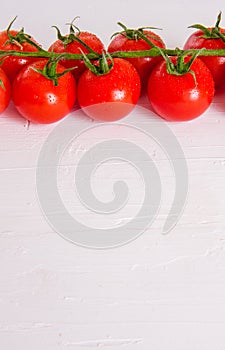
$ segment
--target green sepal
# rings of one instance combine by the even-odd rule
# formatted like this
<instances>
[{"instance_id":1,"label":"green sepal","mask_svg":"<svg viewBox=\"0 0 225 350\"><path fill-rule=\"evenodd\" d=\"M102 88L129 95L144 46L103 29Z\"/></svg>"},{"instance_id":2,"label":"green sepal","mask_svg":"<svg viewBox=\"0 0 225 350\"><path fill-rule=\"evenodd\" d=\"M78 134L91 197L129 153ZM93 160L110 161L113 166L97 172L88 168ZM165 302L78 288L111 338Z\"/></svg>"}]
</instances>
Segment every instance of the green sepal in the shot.
<instances>
[{"instance_id":1,"label":"green sepal","mask_svg":"<svg viewBox=\"0 0 225 350\"><path fill-rule=\"evenodd\" d=\"M22 44L26 42L37 48L38 51L42 51L43 49L36 43L32 40L31 41L31 36L28 34L24 33L24 28L22 27L14 37L10 32L11 28L13 24L17 18L17 15L10 23L7 29L6 28L7 35L9 39L6 41L5 45L9 43L16 45L20 48L22 48Z\"/></svg>"},{"instance_id":2,"label":"green sepal","mask_svg":"<svg viewBox=\"0 0 225 350\"><path fill-rule=\"evenodd\" d=\"M225 42L225 34L222 34L221 31L220 24L222 16L222 13L221 10L219 14L218 14L216 23L214 27L210 29L209 29L201 24L195 24L188 27L188 28L192 28L200 30L203 32L203 36L202 37L206 39L220 39Z\"/></svg>"},{"instance_id":3,"label":"green sepal","mask_svg":"<svg viewBox=\"0 0 225 350\"><path fill-rule=\"evenodd\" d=\"M96 65L92 63L85 53L82 52L82 50L81 50L83 58L84 62L86 66L91 72L97 76L101 76L106 74L109 73L112 68L114 64L114 62L112 56L108 53L103 52L99 59L98 58L99 65ZM111 62L108 62L109 61Z\"/></svg>"},{"instance_id":4,"label":"green sepal","mask_svg":"<svg viewBox=\"0 0 225 350\"><path fill-rule=\"evenodd\" d=\"M173 63L168 55L161 48L157 48L160 52L166 63L167 70L168 74L171 74L176 76L180 76L184 75L188 73L191 73L194 79L196 85L196 78L195 74L193 70L191 70L191 66L194 61L199 55L206 50L205 48L199 49L201 50L196 51L191 55L189 54L191 57L189 61L185 63L185 57L187 57L187 53L183 50L176 48L177 56L177 60L176 64Z\"/></svg>"},{"instance_id":5,"label":"green sepal","mask_svg":"<svg viewBox=\"0 0 225 350\"><path fill-rule=\"evenodd\" d=\"M207 38L211 38L211 30L210 30L204 26L200 24L195 24L187 27L190 28L201 30L204 34L204 37Z\"/></svg>"},{"instance_id":6,"label":"green sepal","mask_svg":"<svg viewBox=\"0 0 225 350\"><path fill-rule=\"evenodd\" d=\"M72 23L67 23L65 24L70 26L70 34L75 34L75 29L78 33L76 35L80 36L78 35L80 35L80 31L79 27L78 27L73 23L79 18L81 17L77 16L70 22Z\"/></svg>"},{"instance_id":7,"label":"green sepal","mask_svg":"<svg viewBox=\"0 0 225 350\"><path fill-rule=\"evenodd\" d=\"M5 92L6 90L5 86L2 80L0 80L0 86Z\"/></svg>"},{"instance_id":8,"label":"green sepal","mask_svg":"<svg viewBox=\"0 0 225 350\"><path fill-rule=\"evenodd\" d=\"M68 36L63 36L60 31L60 29L56 26L52 26L52 28L55 28L57 32L57 36L58 40L60 40L63 44L64 48L66 48L66 46L74 41L74 34L71 35L70 33Z\"/></svg>"},{"instance_id":9,"label":"green sepal","mask_svg":"<svg viewBox=\"0 0 225 350\"><path fill-rule=\"evenodd\" d=\"M32 69L46 78L53 81L54 86L57 86L58 84L58 80L60 77L73 70L78 67L73 67L65 69L63 72L59 73L56 72L57 66L57 64L60 62L58 61L64 57L63 53L62 55L58 56L56 57L58 58L53 57L49 59L43 69L40 69L32 67Z\"/></svg>"},{"instance_id":10,"label":"green sepal","mask_svg":"<svg viewBox=\"0 0 225 350\"><path fill-rule=\"evenodd\" d=\"M135 29L127 28L123 23L119 22L116 23L122 28L122 31L115 32L111 37L111 39L115 36L119 34L124 36L125 37L130 40L137 40L135 41L142 39L146 41L151 47L155 47L155 46L151 41L149 38L149 37L161 43L163 42L160 39L154 35L149 35L147 36L144 32L145 29L158 30L162 30L161 28L151 27L152 26L142 27Z\"/></svg>"},{"instance_id":11,"label":"green sepal","mask_svg":"<svg viewBox=\"0 0 225 350\"><path fill-rule=\"evenodd\" d=\"M71 23L66 23L71 26L70 27L69 34L64 36L61 33L58 27L56 26L52 26L52 28L55 28L57 32L57 37L63 44L64 48L66 48L66 46L74 41L77 41L91 53L98 55L92 48L79 38L81 32L79 28L76 26L75 26L73 22L78 18L80 17L78 16L76 16ZM76 29L78 33L76 35L74 28Z\"/></svg>"}]
</instances>

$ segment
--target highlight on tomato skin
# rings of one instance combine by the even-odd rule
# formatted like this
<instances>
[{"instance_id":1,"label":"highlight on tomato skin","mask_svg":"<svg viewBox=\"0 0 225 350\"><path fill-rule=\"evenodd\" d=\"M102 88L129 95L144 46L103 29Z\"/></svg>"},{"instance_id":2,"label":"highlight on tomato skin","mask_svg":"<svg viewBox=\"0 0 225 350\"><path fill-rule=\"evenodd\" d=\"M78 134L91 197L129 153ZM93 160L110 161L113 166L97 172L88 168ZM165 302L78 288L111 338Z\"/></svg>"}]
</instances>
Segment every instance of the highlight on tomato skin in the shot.
<instances>
[{"instance_id":1,"label":"highlight on tomato skin","mask_svg":"<svg viewBox=\"0 0 225 350\"><path fill-rule=\"evenodd\" d=\"M108 73L101 75L96 75L88 69L83 73L79 80L77 91L78 102L80 106L87 115L93 119L103 121L116 121L128 115L133 109L137 103L140 96L140 91L141 87L140 78L136 70L130 62L120 58L115 58L114 63L111 69Z\"/></svg>"},{"instance_id":2,"label":"highlight on tomato skin","mask_svg":"<svg viewBox=\"0 0 225 350\"><path fill-rule=\"evenodd\" d=\"M171 121L188 121L196 118L205 112L210 105L213 99L215 90L213 77L210 71L204 63L197 57L191 65L191 71L182 75L174 75L167 72L166 62L164 61L155 67L148 81L148 97L154 111L160 116L166 120Z\"/></svg>"},{"instance_id":3,"label":"highlight on tomato skin","mask_svg":"<svg viewBox=\"0 0 225 350\"><path fill-rule=\"evenodd\" d=\"M9 104L11 96L11 85L9 80L7 76L4 71L0 68L0 114L1 114L5 111Z\"/></svg>"},{"instance_id":4,"label":"highlight on tomato skin","mask_svg":"<svg viewBox=\"0 0 225 350\"><path fill-rule=\"evenodd\" d=\"M12 98L15 106L19 113L26 119L35 123L47 124L56 122L63 118L70 112L74 105L76 100L76 82L71 72L68 72L58 78L58 83L56 87L53 81L47 78L35 70L36 69L42 70L45 66L48 60L41 60L27 66L19 73L14 81L12 89ZM56 73L61 73L65 71L65 67L57 63Z\"/></svg>"}]
</instances>

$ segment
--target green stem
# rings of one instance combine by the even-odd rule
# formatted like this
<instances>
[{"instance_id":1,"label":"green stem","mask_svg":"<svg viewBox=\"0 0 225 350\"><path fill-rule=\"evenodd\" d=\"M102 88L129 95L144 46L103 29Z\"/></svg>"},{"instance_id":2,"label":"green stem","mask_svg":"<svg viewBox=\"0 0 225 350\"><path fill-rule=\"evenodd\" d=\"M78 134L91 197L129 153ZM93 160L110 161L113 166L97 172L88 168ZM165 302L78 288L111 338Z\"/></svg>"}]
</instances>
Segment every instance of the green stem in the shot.
<instances>
[{"instance_id":1,"label":"green stem","mask_svg":"<svg viewBox=\"0 0 225 350\"><path fill-rule=\"evenodd\" d=\"M0 50L0 58L6 57L6 56L25 57L31 57L44 58L48 58L62 56L62 57L61 58L70 60L79 59L83 59L83 58L82 54L75 54L65 53L62 55L62 54L45 51L46 50L32 52L18 51L12 50L10 51ZM98 59L100 56L100 54L94 53L89 53L87 55L89 59Z\"/></svg>"},{"instance_id":2,"label":"green stem","mask_svg":"<svg viewBox=\"0 0 225 350\"><path fill-rule=\"evenodd\" d=\"M62 54L53 53L43 50L35 52L14 51L10 51L0 50L0 59L7 56L28 57L49 58L53 56L53 54L56 59L58 56L62 56ZM149 50L137 51L132 51L126 52L120 51L111 53L111 57L116 58L127 58L150 57L156 57L161 56L161 52L157 48L153 48ZM211 50L204 49L199 56L218 56L222 57L225 56L225 49ZM82 54L76 54L64 53L63 55L63 59L73 60L76 59L84 59ZM171 56L177 56L177 50L171 49L161 49L166 55ZM90 59L98 59L102 55L95 53L89 53L85 55ZM201 50L191 49L193 50L185 50L185 55L191 55L195 54Z\"/></svg>"},{"instance_id":3,"label":"green stem","mask_svg":"<svg viewBox=\"0 0 225 350\"><path fill-rule=\"evenodd\" d=\"M123 58L127 58L148 57L156 57L161 56L160 50L157 48L153 48L149 50L138 51L134 51L124 52L120 51L111 53L111 56L115 58L116 57ZM202 56L218 56L222 57L225 56L225 49L212 50L208 50L204 49L201 53L199 57ZM171 56L177 56L177 49L161 49L166 55ZM183 50L185 53L185 55L191 55L195 54L201 50L194 49L190 49L192 50Z\"/></svg>"}]
</instances>

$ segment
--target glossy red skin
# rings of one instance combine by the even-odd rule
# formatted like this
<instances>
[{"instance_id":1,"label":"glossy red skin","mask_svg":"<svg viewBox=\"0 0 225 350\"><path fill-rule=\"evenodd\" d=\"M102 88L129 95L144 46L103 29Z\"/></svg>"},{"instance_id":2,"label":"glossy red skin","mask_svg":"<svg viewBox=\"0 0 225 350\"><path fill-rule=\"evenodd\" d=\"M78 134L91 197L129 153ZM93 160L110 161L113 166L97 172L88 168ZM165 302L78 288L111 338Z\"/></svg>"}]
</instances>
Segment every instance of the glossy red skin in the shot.
<instances>
[{"instance_id":1,"label":"glossy red skin","mask_svg":"<svg viewBox=\"0 0 225 350\"><path fill-rule=\"evenodd\" d=\"M135 68L128 61L119 58L115 58L113 67L107 74L99 76L94 75L90 70L86 70L82 75L78 83L78 103L87 115L96 120L109 121L119 120L130 113L138 101L140 94L140 86L141 88L140 78Z\"/></svg>"},{"instance_id":2,"label":"glossy red skin","mask_svg":"<svg viewBox=\"0 0 225 350\"><path fill-rule=\"evenodd\" d=\"M193 76L190 72L180 76L173 75L168 73L166 68L166 64L164 61L155 67L149 79L148 86L148 97L153 108L156 113L163 118L169 121L184 121L191 120L201 115L208 108L212 101L214 94L214 82L211 73L204 63L200 59L196 59L191 66L191 70L195 71L196 83Z\"/></svg>"},{"instance_id":3,"label":"glossy red skin","mask_svg":"<svg viewBox=\"0 0 225 350\"><path fill-rule=\"evenodd\" d=\"M30 64L39 59L35 58L29 57L24 57L8 56L0 61L1 62L2 61L1 67L5 72L12 83L19 71L28 64ZM7 36L7 31L2 31L4 32L0 32L0 50L4 50L11 51L11 50L28 52L34 52L39 51L35 47L28 43L23 43L19 45L9 43L5 44L9 39L8 34ZM10 34L14 36L19 32L11 29ZM31 40L36 41L34 39L30 38Z\"/></svg>"},{"instance_id":4,"label":"glossy red skin","mask_svg":"<svg viewBox=\"0 0 225 350\"><path fill-rule=\"evenodd\" d=\"M108 47L108 52L125 51L135 51L148 50L152 47L142 39L134 40L129 39L125 36L121 34L117 34L112 40ZM128 61L134 65L140 76L142 85L144 87L146 86L150 74L155 65L161 61L161 57L141 57L137 58L127 58ZM160 37L154 33L148 30L144 30L144 34L146 34L153 43L153 44L164 49L165 45ZM158 40L152 39L151 34L158 38Z\"/></svg>"},{"instance_id":5,"label":"glossy red skin","mask_svg":"<svg viewBox=\"0 0 225 350\"><path fill-rule=\"evenodd\" d=\"M0 114L2 114L8 106L10 101L11 95L11 85L9 80L4 71L0 68L0 80L4 86L0 85Z\"/></svg>"},{"instance_id":6,"label":"glossy red skin","mask_svg":"<svg viewBox=\"0 0 225 350\"><path fill-rule=\"evenodd\" d=\"M90 52L82 45L78 42L74 40L73 42L66 45L65 49L62 40L58 40L52 44L49 48L48 51L52 51L58 53L62 53L66 52L76 54L81 54L81 50L86 54ZM97 53L101 54L104 49L104 45L103 44L98 37L94 34L86 32L80 32L78 36L78 37ZM76 80L78 80L81 75L86 69L86 67L83 60L61 60L60 63L67 68L77 67L72 72Z\"/></svg>"},{"instance_id":7,"label":"glossy red skin","mask_svg":"<svg viewBox=\"0 0 225 350\"><path fill-rule=\"evenodd\" d=\"M199 49L203 48L210 49L225 49L225 42L222 41L222 39L211 39L203 38L204 33L200 30L198 30L189 37L186 42L184 46L184 49ZM210 70L212 74L215 84L216 88L224 84L225 82L225 57L217 57L219 56L207 57L201 56L202 61L205 63ZM221 29L221 33L225 33L225 29Z\"/></svg>"},{"instance_id":8,"label":"glossy red skin","mask_svg":"<svg viewBox=\"0 0 225 350\"><path fill-rule=\"evenodd\" d=\"M71 110L74 105L76 98L76 84L73 75L69 72L58 78L58 85L54 86L53 81L44 77L39 73L33 70L33 68L43 69L46 63L46 59L41 61L38 61L24 68L17 76L13 84L12 95L13 101L18 111L23 117L32 122L47 124L55 122L66 116ZM57 71L59 73L64 71L66 68L58 64Z\"/></svg>"}]
</instances>

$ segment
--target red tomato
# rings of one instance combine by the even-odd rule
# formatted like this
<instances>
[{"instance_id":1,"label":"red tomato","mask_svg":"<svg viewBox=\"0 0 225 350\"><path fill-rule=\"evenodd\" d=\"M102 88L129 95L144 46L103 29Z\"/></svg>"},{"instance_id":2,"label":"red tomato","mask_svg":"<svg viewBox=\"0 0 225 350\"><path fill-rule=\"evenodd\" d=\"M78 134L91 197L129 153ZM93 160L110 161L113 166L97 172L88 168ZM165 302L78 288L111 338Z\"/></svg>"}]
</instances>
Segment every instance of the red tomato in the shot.
<instances>
[{"instance_id":1,"label":"red tomato","mask_svg":"<svg viewBox=\"0 0 225 350\"><path fill-rule=\"evenodd\" d=\"M9 104L11 95L11 87L10 82L4 71L0 68L0 114L3 113Z\"/></svg>"},{"instance_id":2,"label":"red tomato","mask_svg":"<svg viewBox=\"0 0 225 350\"><path fill-rule=\"evenodd\" d=\"M222 39L218 38L206 38L202 30L198 30L189 37L186 42L184 46L184 50L191 49L199 49L203 48L216 50L219 49L225 49L225 43ZM201 60L205 63L210 70L212 74L215 84L216 88L224 84L225 82L225 57L220 57L216 56L208 57L201 56ZM225 34L225 29L220 28L220 32L224 34ZM210 28L207 29L211 30Z\"/></svg>"},{"instance_id":3,"label":"red tomato","mask_svg":"<svg viewBox=\"0 0 225 350\"><path fill-rule=\"evenodd\" d=\"M140 38L135 39L131 39L127 36L125 32L116 35L112 40L108 48L108 52L110 53L118 51L137 51L148 50L152 48L147 42ZM153 68L156 64L160 62L161 57L141 57L137 58L127 58L128 61L134 65L140 76L143 88L147 85L148 78ZM143 34L145 34L150 41L155 45L161 48L165 48L165 45L160 37L154 33L148 30L143 30Z\"/></svg>"},{"instance_id":4,"label":"red tomato","mask_svg":"<svg viewBox=\"0 0 225 350\"><path fill-rule=\"evenodd\" d=\"M101 76L96 75L89 70L85 71L80 78L78 84L78 101L81 107L87 115L94 119L108 121L119 120L131 112L137 102L140 95L140 78L135 68L128 61L115 57L113 66L109 72Z\"/></svg>"},{"instance_id":5,"label":"red tomato","mask_svg":"<svg viewBox=\"0 0 225 350\"><path fill-rule=\"evenodd\" d=\"M214 94L214 82L211 74L209 70L201 60L197 58L191 65L191 69L194 73L195 77L189 72L179 76L167 73L166 61L164 61L155 67L149 79L148 86L148 96L151 104L156 113L166 120L173 121L184 121L194 119L203 113L209 106L212 101ZM176 62L174 58L172 62Z\"/></svg>"},{"instance_id":6,"label":"red tomato","mask_svg":"<svg viewBox=\"0 0 225 350\"><path fill-rule=\"evenodd\" d=\"M33 122L46 124L55 122L61 119L71 111L76 99L76 87L75 80L72 74L68 72L64 75L58 78L58 86L54 85L53 81L45 77L33 69L43 69L46 63L46 59L41 61L38 61L26 67L19 73L14 81L12 95L13 101L20 114L25 118ZM59 64L57 66L57 73L65 72L65 68Z\"/></svg>"},{"instance_id":7,"label":"red tomato","mask_svg":"<svg viewBox=\"0 0 225 350\"><path fill-rule=\"evenodd\" d=\"M81 54L81 49L85 54L89 53L89 50L77 41L74 39L71 43L67 44L65 48L64 45L62 41L58 40L51 45L48 50L48 51L52 51L58 53L62 53L66 52L76 54ZM94 51L97 53L101 54L104 48L103 44L98 37L94 34L86 32L80 32L76 34L73 34L76 36L86 44ZM65 60L61 59L60 63L67 68L77 67L72 71L76 80L78 80L82 73L85 71L86 67L83 61L84 60Z\"/></svg>"},{"instance_id":8,"label":"red tomato","mask_svg":"<svg viewBox=\"0 0 225 350\"><path fill-rule=\"evenodd\" d=\"M11 82L13 82L13 81L20 70L25 66L35 61L37 61L37 58L33 57L24 57L8 56L8 57L0 59L0 62L2 62L1 67L4 70ZM18 51L31 52L35 52L39 50L34 46L29 43L26 42L20 43L19 42L14 44L8 42L9 38L7 31L2 31L4 32L0 32L0 50L4 50L9 51L13 50ZM18 33L18 31L12 30L10 30L10 34L15 37ZM36 43L31 37L30 40L34 41Z\"/></svg>"}]
</instances>

